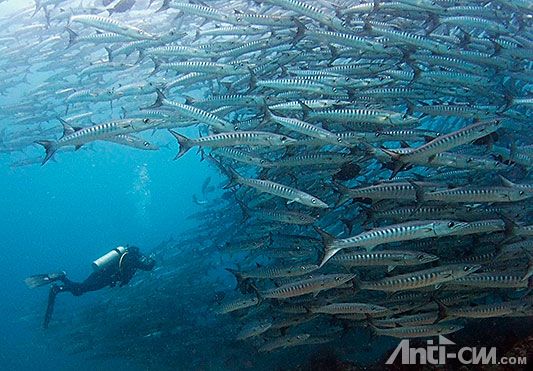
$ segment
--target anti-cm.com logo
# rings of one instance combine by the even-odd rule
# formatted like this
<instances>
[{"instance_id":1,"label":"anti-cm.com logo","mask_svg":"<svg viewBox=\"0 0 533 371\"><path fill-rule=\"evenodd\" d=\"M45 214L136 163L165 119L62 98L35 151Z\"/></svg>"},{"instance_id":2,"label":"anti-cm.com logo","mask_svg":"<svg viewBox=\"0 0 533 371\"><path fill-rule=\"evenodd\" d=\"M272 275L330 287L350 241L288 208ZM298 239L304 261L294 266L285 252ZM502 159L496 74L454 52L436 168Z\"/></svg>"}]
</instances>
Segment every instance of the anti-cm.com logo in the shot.
<instances>
[{"instance_id":1,"label":"anti-cm.com logo","mask_svg":"<svg viewBox=\"0 0 533 371\"><path fill-rule=\"evenodd\" d=\"M447 350L447 346L456 344L440 334L437 346L433 344L433 340L428 340L426 348L411 348L408 340L402 340L388 359L385 364L393 364L401 351L401 363L405 365L425 364L438 365L446 364L446 361L450 359L456 359L461 363L466 365L471 364L477 364L486 365L490 364L523 365L527 364L527 357L505 357L497 358L497 352L495 347L488 348L484 347L477 348L473 347L465 347L461 348L456 352L451 352Z\"/></svg>"}]
</instances>

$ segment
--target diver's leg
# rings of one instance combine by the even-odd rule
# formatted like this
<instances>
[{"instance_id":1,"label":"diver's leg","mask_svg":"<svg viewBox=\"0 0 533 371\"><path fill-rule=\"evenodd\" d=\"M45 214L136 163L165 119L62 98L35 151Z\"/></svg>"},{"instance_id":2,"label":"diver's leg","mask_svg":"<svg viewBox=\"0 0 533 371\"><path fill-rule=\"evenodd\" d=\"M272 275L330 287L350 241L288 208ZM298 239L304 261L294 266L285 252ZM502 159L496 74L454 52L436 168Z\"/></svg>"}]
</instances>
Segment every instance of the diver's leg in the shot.
<instances>
[{"instance_id":1,"label":"diver's leg","mask_svg":"<svg viewBox=\"0 0 533 371\"><path fill-rule=\"evenodd\" d=\"M79 296L86 292L85 285L84 283L80 283L69 280L66 276L63 277L59 279L63 282L63 285L58 287L62 288L61 289L61 291L66 291L70 292L75 296Z\"/></svg>"}]
</instances>

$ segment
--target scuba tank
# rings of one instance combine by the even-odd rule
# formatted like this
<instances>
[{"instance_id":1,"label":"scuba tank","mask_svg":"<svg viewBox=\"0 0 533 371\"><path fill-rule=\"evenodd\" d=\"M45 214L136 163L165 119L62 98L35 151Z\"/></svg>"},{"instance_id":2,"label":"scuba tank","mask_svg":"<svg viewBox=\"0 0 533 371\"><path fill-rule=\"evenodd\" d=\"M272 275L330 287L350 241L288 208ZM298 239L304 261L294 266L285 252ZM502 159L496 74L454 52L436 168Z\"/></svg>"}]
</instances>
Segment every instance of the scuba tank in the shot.
<instances>
[{"instance_id":1,"label":"scuba tank","mask_svg":"<svg viewBox=\"0 0 533 371\"><path fill-rule=\"evenodd\" d=\"M126 248L122 246L118 246L118 247L112 250L106 254L95 260L92 264L94 271L99 271L107 268L115 264L118 269L120 260L123 255L127 252Z\"/></svg>"}]
</instances>

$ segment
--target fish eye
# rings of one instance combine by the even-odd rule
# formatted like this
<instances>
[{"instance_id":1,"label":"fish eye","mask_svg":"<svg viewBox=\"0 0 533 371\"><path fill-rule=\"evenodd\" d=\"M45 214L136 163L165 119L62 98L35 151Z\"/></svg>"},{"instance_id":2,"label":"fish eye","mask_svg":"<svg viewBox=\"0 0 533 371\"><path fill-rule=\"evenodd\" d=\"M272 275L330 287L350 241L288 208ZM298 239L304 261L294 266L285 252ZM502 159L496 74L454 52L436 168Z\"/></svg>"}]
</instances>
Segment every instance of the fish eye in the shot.
<instances>
[{"instance_id":1,"label":"fish eye","mask_svg":"<svg viewBox=\"0 0 533 371\"><path fill-rule=\"evenodd\" d=\"M236 132L239 128L239 126L237 125L236 126L235 124L234 129Z\"/></svg>"},{"instance_id":2,"label":"fish eye","mask_svg":"<svg viewBox=\"0 0 533 371\"><path fill-rule=\"evenodd\" d=\"M464 266L463 269L465 272L471 269L470 268L469 266L468 266Z\"/></svg>"},{"instance_id":3,"label":"fish eye","mask_svg":"<svg viewBox=\"0 0 533 371\"><path fill-rule=\"evenodd\" d=\"M337 140L340 144L342 142L342 138L339 136L337 136Z\"/></svg>"},{"instance_id":4,"label":"fish eye","mask_svg":"<svg viewBox=\"0 0 533 371\"><path fill-rule=\"evenodd\" d=\"M332 90L333 92L337 92L337 88L335 87L333 87Z\"/></svg>"},{"instance_id":5,"label":"fish eye","mask_svg":"<svg viewBox=\"0 0 533 371\"><path fill-rule=\"evenodd\" d=\"M403 114L402 117L402 119L406 119L407 118L407 114Z\"/></svg>"},{"instance_id":6,"label":"fish eye","mask_svg":"<svg viewBox=\"0 0 533 371\"><path fill-rule=\"evenodd\" d=\"M306 267L305 266L301 266L302 271L303 270L306 270Z\"/></svg>"},{"instance_id":7,"label":"fish eye","mask_svg":"<svg viewBox=\"0 0 533 371\"><path fill-rule=\"evenodd\" d=\"M335 279L337 281L339 281L341 278L342 277L336 276Z\"/></svg>"},{"instance_id":8,"label":"fish eye","mask_svg":"<svg viewBox=\"0 0 533 371\"><path fill-rule=\"evenodd\" d=\"M312 200L311 198L311 202L314 204L316 204L317 200L313 198Z\"/></svg>"},{"instance_id":9,"label":"fish eye","mask_svg":"<svg viewBox=\"0 0 533 371\"><path fill-rule=\"evenodd\" d=\"M519 194L520 196L524 195L524 191L520 190L522 191L519 191Z\"/></svg>"},{"instance_id":10,"label":"fish eye","mask_svg":"<svg viewBox=\"0 0 533 371\"><path fill-rule=\"evenodd\" d=\"M455 223L452 221L451 220L448 224L448 227L451 228L455 226Z\"/></svg>"},{"instance_id":11,"label":"fish eye","mask_svg":"<svg viewBox=\"0 0 533 371\"><path fill-rule=\"evenodd\" d=\"M144 118L146 119L143 119L143 123L148 123L150 120L148 118Z\"/></svg>"},{"instance_id":12,"label":"fish eye","mask_svg":"<svg viewBox=\"0 0 533 371\"><path fill-rule=\"evenodd\" d=\"M149 146L149 143L145 141L143 144L146 148L147 147Z\"/></svg>"},{"instance_id":13,"label":"fish eye","mask_svg":"<svg viewBox=\"0 0 533 371\"><path fill-rule=\"evenodd\" d=\"M282 142L283 141L286 141L288 138L285 136L281 137Z\"/></svg>"}]
</instances>

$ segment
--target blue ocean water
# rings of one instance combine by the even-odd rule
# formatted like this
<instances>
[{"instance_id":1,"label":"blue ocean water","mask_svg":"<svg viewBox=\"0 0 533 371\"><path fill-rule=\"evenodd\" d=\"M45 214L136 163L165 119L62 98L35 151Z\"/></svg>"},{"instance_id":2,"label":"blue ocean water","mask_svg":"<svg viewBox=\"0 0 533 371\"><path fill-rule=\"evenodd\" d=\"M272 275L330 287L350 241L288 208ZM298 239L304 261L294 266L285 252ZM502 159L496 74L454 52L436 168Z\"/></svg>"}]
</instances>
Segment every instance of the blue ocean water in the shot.
<instances>
[{"instance_id":1,"label":"blue ocean water","mask_svg":"<svg viewBox=\"0 0 533 371\"><path fill-rule=\"evenodd\" d=\"M47 362L49 354L43 350L42 358L35 358L34 349L42 349L33 339L42 317L36 316L35 307L45 309L47 291L28 291L23 281L26 276L39 272L66 270L73 279L81 280L91 272L90 262L115 246L129 243L147 251L163 240L179 234L193 225L184 217L199 207L192 203L191 193L200 192L203 181L213 170L197 160L193 153L184 157L179 164L171 160L174 151L167 150L144 153L102 145L96 158L91 151L82 151L75 157L64 157L50 166L11 170L9 166L10 158L3 154L0 181L2 196L1 220L3 225L2 240L5 253L1 261L1 292L5 293L1 308L2 326L1 363L14 367L51 369L58 361ZM61 302L79 301L66 296L60 298ZM90 294L80 299L92 300Z\"/></svg>"}]
</instances>

